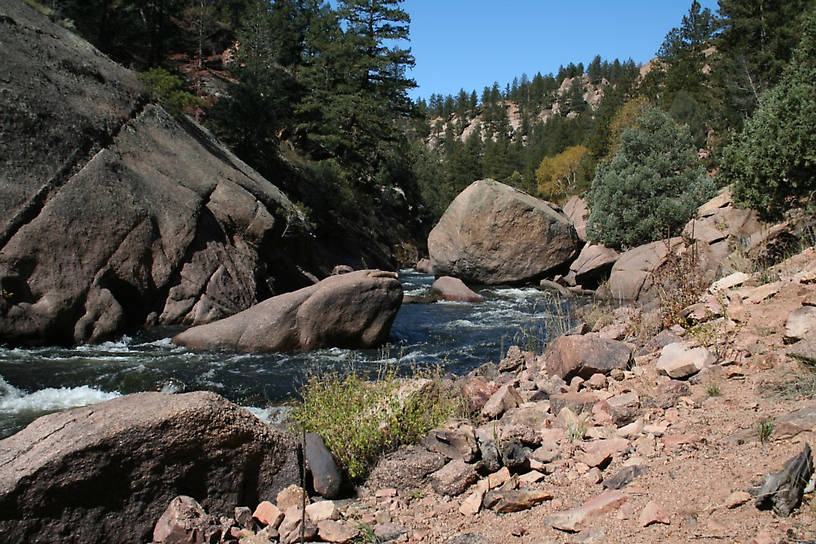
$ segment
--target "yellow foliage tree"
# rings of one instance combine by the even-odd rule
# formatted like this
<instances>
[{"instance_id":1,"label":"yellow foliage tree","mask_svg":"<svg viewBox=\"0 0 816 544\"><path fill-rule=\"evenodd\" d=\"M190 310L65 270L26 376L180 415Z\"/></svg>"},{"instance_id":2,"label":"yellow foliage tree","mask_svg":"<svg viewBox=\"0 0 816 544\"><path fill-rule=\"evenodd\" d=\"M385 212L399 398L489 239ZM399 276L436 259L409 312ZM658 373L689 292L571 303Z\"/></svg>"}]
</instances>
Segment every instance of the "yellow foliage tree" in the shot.
<instances>
[{"instance_id":1,"label":"yellow foliage tree","mask_svg":"<svg viewBox=\"0 0 816 544\"><path fill-rule=\"evenodd\" d=\"M610 159L616 155L620 148L621 135L626 128L635 126L636 120L644 114L650 105L649 99L642 97L637 97L625 103L617 112L610 123L609 130L609 152L605 158Z\"/></svg>"},{"instance_id":2,"label":"yellow foliage tree","mask_svg":"<svg viewBox=\"0 0 816 544\"><path fill-rule=\"evenodd\" d=\"M538 185L538 193L547 200L559 202L565 198L576 183L577 171L582 160L588 151L585 146L577 145L568 148L557 155L546 157L542 160L536 172L536 177Z\"/></svg>"}]
</instances>

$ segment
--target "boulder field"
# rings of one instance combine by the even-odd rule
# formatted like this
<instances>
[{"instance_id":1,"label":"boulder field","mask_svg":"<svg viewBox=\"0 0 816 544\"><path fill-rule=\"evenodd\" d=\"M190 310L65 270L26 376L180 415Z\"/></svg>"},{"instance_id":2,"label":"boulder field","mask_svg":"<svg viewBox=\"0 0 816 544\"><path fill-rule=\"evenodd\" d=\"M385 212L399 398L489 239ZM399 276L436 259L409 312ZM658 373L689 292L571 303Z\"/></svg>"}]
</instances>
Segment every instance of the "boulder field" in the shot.
<instances>
[{"instance_id":1,"label":"boulder field","mask_svg":"<svg viewBox=\"0 0 816 544\"><path fill-rule=\"evenodd\" d=\"M403 292L396 273L377 270L362 270L329 277L314 285L268 299L230 317L211 323L193 327L174 337L173 342L195 349L227 349L246 352L308 350L326 347L368 348L376 346L387 340L391 326L402 301Z\"/></svg>"}]
</instances>

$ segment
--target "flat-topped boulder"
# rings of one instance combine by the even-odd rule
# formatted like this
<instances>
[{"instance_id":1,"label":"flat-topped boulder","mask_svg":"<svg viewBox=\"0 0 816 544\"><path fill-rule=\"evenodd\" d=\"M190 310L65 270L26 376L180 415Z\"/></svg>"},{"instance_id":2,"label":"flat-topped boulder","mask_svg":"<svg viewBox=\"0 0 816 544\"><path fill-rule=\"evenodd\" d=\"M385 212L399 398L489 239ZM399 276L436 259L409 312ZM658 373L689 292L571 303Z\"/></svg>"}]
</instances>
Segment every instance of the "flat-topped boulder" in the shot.
<instances>
[{"instance_id":1,"label":"flat-topped boulder","mask_svg":"<svg viewBox=\"0 0 816 544\"><path fill-rule=\"evenodd\" d=\"M401 304L403 292L396 273L378 270L363 270L329 277L314 285L268 299L242 312L215 322L190 328L173 338L173 342L194 349L226 349L247 352L309 350L325 347L368 348L377 346L387 340L392 323Z\"/></svg>"},{"instance_id":2,"label":"flat-topped boulder","mask_svg":"<svg viewBox=\"0 0 816 544\"><path fill-rule=\"evenodd\" d=\"M653 242L636 247L621 254L611 269L608 285L611 296L616 299L629 301L647 298L654 284L653 273L667 260L670 255L683 241L679 238L671 238L670 240Z\"/></svg>"},{"instance_id":3,"label":"flat-topped boulder","mask_svg":"<svg viewBox=\"0 0 816 544\"><path fill-rule=\"evenodd\" d=\"M120 397L103 403L40 417L19 433L0 441L0 532L8 542L81 542L85 543L148 542L157 519L176 495L187 495L200 502L209 514L231 516L236 505L257 504L262 497L274 497L281 489L299 480L296 441L287 433L266 424L242 408L213 393L197 392L185 394L142 393Z\"/></svg>"},{"instance_id":4,"label":"flat-topped boulder","mask_svg":"<svg viewBox=\"0 0 816 544\"><path fill-rule=\"evenodd\" d=\"M484 284L511 284L537 280L549 272L563 267L577 252L578 238L574 228L565 214L553 208L547 203L501 183L489 179L474 182L455 198L429 235L428 248L434 272L437 276L447 275L457 277L467 283Z\"/></svg>"}]
</instances>

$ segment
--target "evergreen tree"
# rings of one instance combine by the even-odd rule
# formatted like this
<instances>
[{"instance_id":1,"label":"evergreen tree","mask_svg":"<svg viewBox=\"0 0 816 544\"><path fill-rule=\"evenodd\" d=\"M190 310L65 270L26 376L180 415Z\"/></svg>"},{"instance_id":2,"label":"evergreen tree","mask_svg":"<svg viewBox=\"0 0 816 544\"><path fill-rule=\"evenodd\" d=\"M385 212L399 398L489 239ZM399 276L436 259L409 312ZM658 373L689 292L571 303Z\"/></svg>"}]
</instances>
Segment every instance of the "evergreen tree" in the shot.
<instances>
[{"instance_id":1,"label":"evergreen tree","mask_svg":"<svg viewBox=\"0 0 816 544\"><path fill-rule=\"evenodd\" d=\"M632 247L677 233L691 217L697 207L714 193L714 186L697 159L688 130L678 125L667 115L656 108L649 108L634 126L623 131L620 150L609 164L600 163L587 199L591 211L587 228L588 237L611 247Z\"/></svg>"},{"instance_id":2,"label":"evergreen tree","mask_svg":"<svg viewBox=\"0 0 816 544\"><path fill-rule=\"evenodd\" d=\"M746 118L757 105L761 94L772 87L779 79L784 68L790 60L792 52L798 42L800 33L800 15L813 5L811 0L719 0L719 8L721 32L716 41L716 45L721 54L716 69L722 75L728 91L731 104Z\"/></svg>"},{"instance_id":3,"label":"evergreen tree","mask_svg":"<svg viewBox=\"0 0 816 544\"><path fill-rule=\"evenodd\" d=\"M792 63L785 69L778 85L760 98L759 106L752 117L745 125L743 132L724 150L721 162L720 178L725 183L733 183L735 200L756 209L765 217L778 218L785 211L804 202L811 206L816 192L816 105L816 8L811 8L802 25L802 39L794 54Z\"/></svg>"}]
</instances>

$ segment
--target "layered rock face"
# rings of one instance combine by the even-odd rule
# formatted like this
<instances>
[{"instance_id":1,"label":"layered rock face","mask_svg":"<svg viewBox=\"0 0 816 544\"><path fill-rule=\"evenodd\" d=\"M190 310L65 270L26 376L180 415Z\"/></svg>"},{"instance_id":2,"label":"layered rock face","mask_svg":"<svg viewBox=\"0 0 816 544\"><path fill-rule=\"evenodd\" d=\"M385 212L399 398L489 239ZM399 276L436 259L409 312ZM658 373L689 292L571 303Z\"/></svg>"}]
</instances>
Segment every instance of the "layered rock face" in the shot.
<instances>
[{"instance_id":1,"label":"layered rock face","mask_svg":"<svg viewBox=\"0 0 816 544\"><path fill-rule=\"evenodd\" d=\"M299 480L296 441L286 433L268 426L241 408L212 393L199 392L180 395L145 393L125 396L107 402L42 417L17 434L0 441L0 532L8 542L72 542L94 543L150 541L153 526L170 500L180 494L193 496L213 515L231 515L236 504L254 504Z\"/></svg>"},{"instance_id":2,"label":"layered rock face","mask_svg":"<svg viewBox=\"0 0 816 544\"><path fill-rule=\"evenodd\" d=\"M518 283L536 279L566 264L577 251L578 237L568 218L545 202L493 180L481 180L473 183L455 198L429 236L428 247L434 272L438 276L449 275L460 279L467 283L488 284Z\"/></svg>"},{"instance_id":3,"label":"layered rock face","mask_svg":"<svg viewBox=\"0 0 816 544\"><path fill-rule=\"evenodd\" d=\"M303 234L301 217L288 198L189 119L175 120L160 107L147 104L147 94L133 73L112 62L77 36L49 22L22 2L7 2L0 6L0 40L4 45L4 91L0 97L0 146L5 152L0 171L0 342L15 344L70 343L92 342L143 325L209 322L235 313L275 293L301 287L309 283L288 255L308 251L311 239Z\"/></svg>"},{"instance_id":4,"label":"layered rock face","mask_svg":"<svg viewBox=\"0 0 816 544\"><path fill-rule=\"evenodd\" d=\"M228 349L248 352L306 350L328 347L369 348L387 341L391 326L402 301L402 288L395 273L376 270L364 270L329 277L315 285L269 299L233 316L212 323L191 328L175 337L173 342L196 349Z\"/></svg>"}]
</instances>

